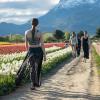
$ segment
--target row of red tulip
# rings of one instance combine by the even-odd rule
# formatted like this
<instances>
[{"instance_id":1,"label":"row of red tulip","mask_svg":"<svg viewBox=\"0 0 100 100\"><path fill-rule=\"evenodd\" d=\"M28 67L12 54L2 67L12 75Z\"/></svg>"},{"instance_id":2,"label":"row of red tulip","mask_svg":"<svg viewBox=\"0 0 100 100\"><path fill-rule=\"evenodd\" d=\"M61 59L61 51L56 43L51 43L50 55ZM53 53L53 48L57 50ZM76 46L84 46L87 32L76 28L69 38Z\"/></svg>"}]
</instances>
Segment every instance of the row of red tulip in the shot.
<instances>
[{"instance_id":1,"label":"row of red tulip","mask_svg":"<svg viewBox=\"0 0 100 100\"><path fill-rule=\"evenodd\" d=\"M65 43L45 43L45 48L48 48L53 46L62 47L62 49L65 45Z\"/></svg>"},{"instance_id":2,"label":"row of red tulip","mask_svg":"<svg viewBox=\"0 0 100 100\"><path fill-rule=\"evenodd\" d=\"M25 45L23 44L19 44L17 45L13 45L5 46L7 45L3 46L0 46L0 54L7 54L16 53L14 52L18 53L24 51L26 51ZM45 43L45 48L54 47L52 46L64 47L65 45L65 43Z\"/></svg>"}]
</instances>

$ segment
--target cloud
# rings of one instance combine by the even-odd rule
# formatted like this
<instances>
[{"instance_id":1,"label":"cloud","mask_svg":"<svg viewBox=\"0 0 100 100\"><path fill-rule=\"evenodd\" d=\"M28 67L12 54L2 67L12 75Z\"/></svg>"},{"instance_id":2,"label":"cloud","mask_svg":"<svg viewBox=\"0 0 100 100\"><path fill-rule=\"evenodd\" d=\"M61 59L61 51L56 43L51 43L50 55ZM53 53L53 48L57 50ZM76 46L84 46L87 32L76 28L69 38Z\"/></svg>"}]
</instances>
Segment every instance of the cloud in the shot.
<instances>
[{"instance_id":1,"label":"cloud","mask_svg":"<svg viewBox=\"0 0 100 100\"><path fill-rule=\"evenodd\" d=\"M7 22L19 24L24 23L31 19L31 18L40 16L47 13L49 11L47 10L42 10L42 11L38 9L2 9L0 10L0 14L1 18L0 16L0 22L5 21Z\"/></svg>"},{"instance_id":2,"label":"cloud","mask_svg":"<svg viewBox=\"0 0 100 100\"><path fill-rule=\"evenodd\" d=\"M14 18L15 20L15 22L19 23L23 22L21 23L24 23L29 20L30 20L30 18L34 17L38 17L43 15L44 14L45 14L56 5L59 1L60 0L0 0L0 22L5 21L10 22L14 22ZM19 19L20 17L20 21Z\"/></svg>"},{"instance_id":3,"label":"cloud","mask_svg":"<svg viewBox=\"0 0 100 100\"><path fill-rule=\"evenodd\" d=\"M26 23L28 20L29 22L29 18L32 19L34 17L26 17L28 16L22 17L23 16L19 17L13 17L1 18L0 21L1 22L11 23L18 24L18 25Z\"/></svg>"},{"instance_id":4,"label":"cloud","mask_svg":"<svg viewBox=\"0 0 100 100\"><path fill-rule=\"evenodd\" d=\"M29 0L0 0L0 3L11 2L24 2Z\"/></svg>"},{"instance_id":5,"label":"cloud","mask_svg":"<svg viewBox=\"0 0 100 100\"><path fill-rule=\"evenodd\" d=\"M32 14L36 15L40 15L45 13L49 10L44 10L40 11L39 9L0 9L0 16L4 17L13 16L21 16L34 15ZM6 12L6 16L5 14ZM37 12L37 13L36 14L36 12Z\"/></svg>"}]
</instances>

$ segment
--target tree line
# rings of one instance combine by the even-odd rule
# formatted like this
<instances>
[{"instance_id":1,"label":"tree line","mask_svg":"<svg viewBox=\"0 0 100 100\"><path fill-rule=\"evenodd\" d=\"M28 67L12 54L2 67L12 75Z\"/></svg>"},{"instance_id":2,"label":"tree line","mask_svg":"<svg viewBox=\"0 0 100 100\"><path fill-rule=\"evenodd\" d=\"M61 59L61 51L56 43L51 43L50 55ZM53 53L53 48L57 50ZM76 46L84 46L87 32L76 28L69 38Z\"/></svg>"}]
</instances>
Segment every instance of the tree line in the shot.
<instances>
[{"instance_id":1,"label":"tree line","mask_svg":"<svg viewBox=\"0 0 100 100\"><path fill-rule=\"evenodd\" d=\"M46 33L42 36L44 37L44 42L63 42L69 40L70 36L70 32L64 32L61 30L57 29L57 31L56 29L54 33ZM20 42L24 42L24 35L18 34L14 34L12 35L11 33L10 35L4 36L0 36L0 41L3 42L18 42L16 43ZM100 28L97 28L96 31L96 33L94 37L99 38L100 38ZM79 35L83 35L83 31L78 32L80 33L76 33Z\"/></svg>"}]
</instances>

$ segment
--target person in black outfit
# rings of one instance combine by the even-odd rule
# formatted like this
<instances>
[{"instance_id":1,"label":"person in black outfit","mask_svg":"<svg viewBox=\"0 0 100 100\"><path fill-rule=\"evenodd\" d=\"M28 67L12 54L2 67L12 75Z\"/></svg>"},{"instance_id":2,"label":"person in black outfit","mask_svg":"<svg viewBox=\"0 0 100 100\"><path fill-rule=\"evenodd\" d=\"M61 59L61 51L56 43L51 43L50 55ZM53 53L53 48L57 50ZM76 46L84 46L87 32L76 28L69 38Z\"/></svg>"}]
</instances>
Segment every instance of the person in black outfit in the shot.
<instances>
[{"instance_id":1,"label":"person in black outfit","mask_svg":"<svg viewBox=\"0 0 100 100\"><path fill-rule=\"evenodd\" d=\"M29 53L29 55L33 55L35 56L31 56L29 60L30 64L30 77L32 84L31 89L34 90L35 88L35 87L39 86L39 79L41 70L43 57L44 55L44 62L46 59L46 54L44 44L42 35L40 31L38 29L37 31L37 26L39 23L37 18L33 18L32 23L32 28L26 31L25 34L25 43L27 50ZM37 71L37 77L38 79L36 79L35 70L35 65L37 65L38 66ZM37 80L38 82L35 81Z\"/></svg>"},{"instance_id":2,"label":"person in black outfit","mask_svg":"<svg viewBox=\"0 0 100 100\"><path fill-rule=\"evenodd\" d=\"M84 35L82 39L82 43L84 55L84 62L86 62L86 59L89 59L89 38L86 30L84 33Z\"/></svg>"},{"instance_id":3,"label":"person in black outfit","mask_svg":"<svg viewBox=\"0 0 100 100\"><path fill-rule=\"evenodd\" d=\"M80 56L81 46L81 37L78 33L77 37L77 41L78 41L76 49L77 49L77 56Z\"/></svg>"}]
</instances>

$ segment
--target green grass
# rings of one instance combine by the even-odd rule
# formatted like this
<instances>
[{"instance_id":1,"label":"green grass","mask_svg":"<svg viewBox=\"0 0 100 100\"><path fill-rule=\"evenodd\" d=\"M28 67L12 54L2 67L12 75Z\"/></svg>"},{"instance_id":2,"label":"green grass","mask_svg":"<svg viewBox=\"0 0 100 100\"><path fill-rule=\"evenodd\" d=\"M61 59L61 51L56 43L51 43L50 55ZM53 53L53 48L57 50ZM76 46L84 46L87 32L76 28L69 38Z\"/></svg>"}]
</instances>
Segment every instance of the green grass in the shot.
<instances>
[{"instance_id":1,"label":"green grass","mask_svg":"<svg viewBox=\"0 0 100 100\"><path fill-rule=\"evenodd\" d=\"M12 92L15 88L15 77L12 75L0 75L0 95L8 94Z\"/></svg>"},{"instance_id":2,"label":"green grass","mask_svg":"<svg viewBox=\"0 0 100 100\"><path fill-rule=\"evenodd\" d=\"M100 75L100 57L98 53L97 53L95 48L93 48L93 57L95 61L98 71L99 77Z\"/></svg>"}]
</instances>

